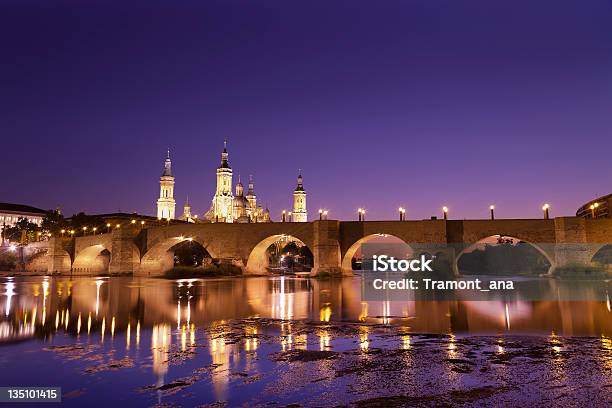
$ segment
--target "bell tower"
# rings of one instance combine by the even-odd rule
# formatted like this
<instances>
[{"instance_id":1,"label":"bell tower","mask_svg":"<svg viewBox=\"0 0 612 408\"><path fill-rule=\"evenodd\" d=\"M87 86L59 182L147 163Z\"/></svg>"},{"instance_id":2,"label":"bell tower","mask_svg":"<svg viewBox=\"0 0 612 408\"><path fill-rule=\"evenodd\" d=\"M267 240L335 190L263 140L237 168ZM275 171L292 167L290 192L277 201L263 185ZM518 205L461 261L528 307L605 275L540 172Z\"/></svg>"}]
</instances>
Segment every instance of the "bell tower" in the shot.
<instances>
[{"instance_id":1,"label":"bell tower","mask_svg":"<svg viewBox=\"0 0 612 408\"><path fill-rule=\"evenodd\" d=\"M170 220L175 218L175 211L176 203L173 196L174 190L175 179L172 173L172 167L169 150L168 150L166 159L165 159L163 172L160 178L160 195L157 201L157 218L160 219Z\"/></svg>"},{"instance_id":2,"label":"bell tower","mask_svg":"<svg viewBox=\"0 0 612 408\"><path fill-rule=\"evenodd\" d=\"M217 184L215 196L213 197L211 217L211 222L233 222L233 201L234 197L232 193L232 176L233 172L229 164L228 159L227 142L224 140L224 148L221 157L221 164L217 169L216 176Z\"/></svg>"},{"instance_id":3,"label":"bell tower","mask_svg":"<svg viewBox=\"0 0 612 408\"><path fill-rule=\"evenodd\" d=\"M297 179L297 186L293 193L294 200L294 204L293 208L292 217L293 222L307 222L306 192L303 187L303 180L302 176L301 171Z\"/></svg>"}]
</instances>

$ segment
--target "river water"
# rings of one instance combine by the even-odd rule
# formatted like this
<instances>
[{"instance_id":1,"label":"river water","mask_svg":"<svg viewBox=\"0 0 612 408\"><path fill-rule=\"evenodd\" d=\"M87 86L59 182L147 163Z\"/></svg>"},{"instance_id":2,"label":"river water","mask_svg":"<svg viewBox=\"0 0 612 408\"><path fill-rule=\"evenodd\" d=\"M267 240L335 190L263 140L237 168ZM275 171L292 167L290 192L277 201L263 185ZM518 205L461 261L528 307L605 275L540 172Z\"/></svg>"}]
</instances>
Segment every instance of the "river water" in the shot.
<instances>
[{"instance_id":1,"label":"river water","mask_svg":"<svg viewBox=\"0 0 612 408\"><path fill-rule=\"evenodd\" d=\"M192 280L170 280L135 278L77 278L22 277L0 279L0 386L61 386L64 403L70 406L100 406L114 404L200 406L239 406L300 404L306 406L351 405L359 406L454 405L517 405L553 403L558 406L612 401L612 314L607 299L588 300L588 293L612 290L607 282L561 282L550 279L533 279L522 283L543 294L541 301L501 298L492 295L488 301L448 301L416 300L399 302L361 301L360 278L325 280L283 277ZM571 289L586 292L584 300L565 301L554 296Z\"/></svg>"}]
</instances>

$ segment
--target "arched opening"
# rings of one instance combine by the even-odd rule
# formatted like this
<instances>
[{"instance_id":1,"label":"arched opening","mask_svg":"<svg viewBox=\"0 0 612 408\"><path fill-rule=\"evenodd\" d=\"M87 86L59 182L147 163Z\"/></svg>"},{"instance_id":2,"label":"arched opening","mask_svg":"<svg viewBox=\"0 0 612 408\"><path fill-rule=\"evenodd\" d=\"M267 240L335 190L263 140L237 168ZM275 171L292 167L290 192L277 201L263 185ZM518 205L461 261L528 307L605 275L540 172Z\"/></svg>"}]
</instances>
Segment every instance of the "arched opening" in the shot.
<instances>
[{"instance_id":1,"label":"arched opening","mask_svg":"<svg viewBox=\"0 0 612 408\"><path fill-rule=\"evenodd\" d=\"M212 257L208 251L199 243L191 239L186 240L178 243L168 250L173 253L173 265L183 267L198 267L212 263Z\"/></svg>"},{"instance_id":2,"label":"arched opening","mask_svg":"<svg viewBox=\"0 0 612 408\"><path fill-rule=\"evenodd\" d=\"M607 244L601 248L596 252L592 258L591 262L595 263L604 267L612 269L612 244Z\"/></svg>"},{"instance_id":3,"label":"arched opening","mask_svg":"<svg viewBox=\"0 0 612 408\"><path fill-rule=\"evenodd\" d=\"M73 273L78 274L92 275L99 274L104 274L109 272L109 267L111 255L110 251L102 244L97 244L80 250L76 256L72 266Z\"/></svg>"},{"instance_id":4,"label":"arched opening","mask_svg":"<svg viewBox=\"0 0 612 408\"><path fill-rule=\"evenodd\" d=\"M216 258L215 254L211 252L210 247L204 243L204 241L198 237L178 236L176 237L166 238L154 243L142 257L138 274L148 276L159 276L172 269L178 264L189 268L193 268L197 266L206 266L212 259ZM178 258L174 257L177 255L178 250Z\"/></svg>"},{"instance_id":5,"label":"arched opening","mask_svg":"<svg viewBox=\"0 0 612 408\"><path fill-rule=\"evenodd\" d=\"M35 272L48 272L48 264L49 260L47 256L48 250L44 249L45 250L38 251L32 254L25 259L25 270Z\"/></svg>"},{"instance_id":6,"label":"arched opening","mask_svg":"<svg viewBox=\"0 0 612 408\"><path fill-rule=\"evenodd\" d=\"M456 267L459 274L468 275L513 276L536 276L550 273L553 263L547 254L537 245L512 237L501 235L495 235L483 239L463 249L456 257Z\"/></svg>"},{"instance_id":7,"label":"arched opening","mask_svg":"<svg viewBox=\"0 0 612 408\"><path fill-rule=\"evenodd\" d=\"M372 270L372 254L364 253L362 244L372 244L371 249L379 254L383 254L400 259L405 259L412 258L414 251L408 244L401 239L395 236L387 234L373 234L362 238L351 245L342 258L342 268L343 274L349 275L357 271L368 270Z\"/></svg>"},{"instance_id":8,"label":"arched opening","mask_svg":"<svg viewBox=\"0 0 612 408\"><path fill-rule=\"evenodd\" d=\"M246 269L248 273L256 274L269 273L289 274L310 272L314 264L314 256L312 252L303 241L296 237L284 234L277 234L269 237L259 242L250 253L247 262Z\"/></svg>"}]
</instances>

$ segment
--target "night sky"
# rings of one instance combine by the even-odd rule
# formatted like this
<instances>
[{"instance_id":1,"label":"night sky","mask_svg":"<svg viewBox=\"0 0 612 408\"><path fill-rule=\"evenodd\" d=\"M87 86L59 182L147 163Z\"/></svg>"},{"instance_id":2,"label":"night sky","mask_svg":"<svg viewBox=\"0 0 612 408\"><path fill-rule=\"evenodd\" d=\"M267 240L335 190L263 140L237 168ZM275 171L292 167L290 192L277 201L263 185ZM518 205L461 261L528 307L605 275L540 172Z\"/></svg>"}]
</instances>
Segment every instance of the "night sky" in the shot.
<instances>
[{"instance_id":1,"label":"night sky","mask_svg":"<svg viewBox=\"0 0 612 408\"><path fill-rule=\"evenodd\" d=\"M368 219L395 219L398 205L407 207L407 218L421 219L440 214L442 205L450 207L450 218L487 218L489 204L495 203L497 217L541 217L541 204L550 202L552 216L573 215L578 206L592 198L612 192L612 1L479 1L307 1L175 1L116 2L68 1L3 1L0 7L0 139L2 182L0 200L48 208L61 206L65 214L125 211L154 215L165 151L170 148L176 180L177 216L187 196L198 215L209 209L224 138L228 139L231 167L245 180L253 173L259 202L270 207L274 218L291 206L298 168L302 168L311 220L319 207L330 209L330 218L354 219L357 207L366 207Z\"/></svg>"}]
</instances>

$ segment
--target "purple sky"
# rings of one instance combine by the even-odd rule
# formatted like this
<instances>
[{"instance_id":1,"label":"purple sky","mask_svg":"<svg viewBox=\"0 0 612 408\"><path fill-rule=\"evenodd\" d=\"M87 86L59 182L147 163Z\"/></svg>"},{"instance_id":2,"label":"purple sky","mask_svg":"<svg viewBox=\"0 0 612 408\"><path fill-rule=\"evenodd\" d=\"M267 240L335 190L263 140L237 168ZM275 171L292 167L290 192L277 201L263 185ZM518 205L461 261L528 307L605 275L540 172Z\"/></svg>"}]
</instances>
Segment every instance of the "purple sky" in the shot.
<instances>
[{"instance_id":1,"label":"purple sky","mask_svg":"<svg viewBox=\"0 0 612 408\"><path fill-rule=\"evenodd\" d=\"M368 219L395 219L398 205L406 206L409 218L423 219L440 212L441 205L449 205L451 218L486 218L489 204L496 203L498 217L541 217L541 204L551 202L551 215L573 215L577 207L589 199L612 192L612 3L608 1L442 1L328 2L244 1L143 1L127 7L89 2L15 1L0 4L0 107L2 170L1 200L45 207L61 206L65 213L126 211L153 214L166 147L170 147L176 178L177 214L188 194L194 210L201 214L210 207L223 139L227 137L231 166L245 178L253 173L259 202L269 205L276 220L282 208L289 208L298 168L302 168L311 219L319 207L329 208L332 218L353 219L357 206L367 207Z\"/></svg>"}]
</instances>

